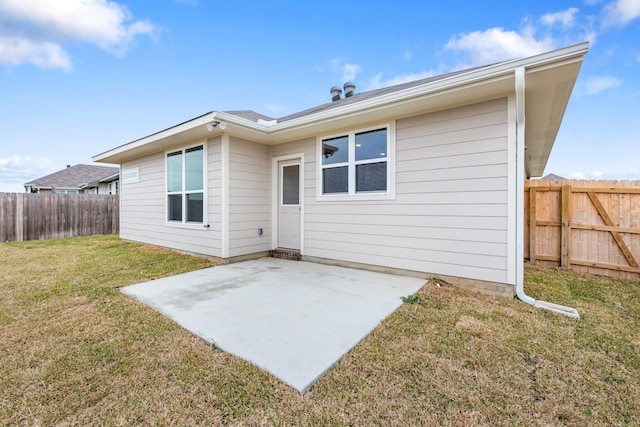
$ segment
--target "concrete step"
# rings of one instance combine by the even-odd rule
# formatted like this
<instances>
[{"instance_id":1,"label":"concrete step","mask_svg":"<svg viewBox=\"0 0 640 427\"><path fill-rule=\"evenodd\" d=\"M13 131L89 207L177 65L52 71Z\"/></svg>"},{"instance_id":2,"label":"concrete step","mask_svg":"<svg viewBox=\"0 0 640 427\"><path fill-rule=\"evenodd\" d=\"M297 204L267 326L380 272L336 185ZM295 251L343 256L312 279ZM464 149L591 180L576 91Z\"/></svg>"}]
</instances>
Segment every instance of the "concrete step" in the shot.
<instances>
[{"instance_id":1,"label":"concrete step","mask_svg":"<svg viewBox=\"0 0 640 427\"><path fill-rule=\"evenodd\" d=\"M279 248L277 249L271 250L270 255L271 257L276 258L290 260L299 261L301 258L300 251L289 249L283 249Z\"/></svg>"}]
</instances>

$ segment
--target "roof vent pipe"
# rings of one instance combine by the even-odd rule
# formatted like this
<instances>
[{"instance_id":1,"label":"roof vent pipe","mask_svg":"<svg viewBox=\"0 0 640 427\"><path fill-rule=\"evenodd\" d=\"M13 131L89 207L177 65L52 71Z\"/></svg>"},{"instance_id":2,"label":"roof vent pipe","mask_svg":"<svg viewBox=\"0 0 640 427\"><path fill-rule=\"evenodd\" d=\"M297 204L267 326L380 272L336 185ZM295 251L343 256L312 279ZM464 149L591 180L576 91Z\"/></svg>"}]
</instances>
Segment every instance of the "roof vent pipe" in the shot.
<instances>
[{"instance_id":1,"label":"roof vent pipe","mask_svg":"<svg viewBox=\"0 0 640 427\"><path fill-rule=\"evenodd\" d=\"M355 93L356 86L355 85L353 82L346 82L343 87L344 88L345 98L347 98L352 97Z\"/></svg>"},{"instance_id":2,"label":"roof vent pipe","mask_svg":"<svg viewBox=\"0 0 640 427\"><path fill-rule=\"evenodd\" d=\"M331 95L332 99L333 102L337 101L341 99L341 95L342 91L338 86L333 86L330 90Z\"/></svg>"}]
</instances>

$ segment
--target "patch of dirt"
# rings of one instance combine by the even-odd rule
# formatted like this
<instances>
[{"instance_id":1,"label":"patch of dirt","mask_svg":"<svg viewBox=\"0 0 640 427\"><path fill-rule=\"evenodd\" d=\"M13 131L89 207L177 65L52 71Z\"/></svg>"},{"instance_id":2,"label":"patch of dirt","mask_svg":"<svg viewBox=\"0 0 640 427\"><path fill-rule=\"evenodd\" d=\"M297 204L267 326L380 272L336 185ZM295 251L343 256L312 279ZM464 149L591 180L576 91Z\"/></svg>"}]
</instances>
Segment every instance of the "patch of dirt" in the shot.
<instances>
[{"instance_id":1,"label":"patch of dirt","mask_svg":"<svg viewBox=\"0 0 640 427\"><path fill-rule=\"evenodd\" d=\"M490 327L480 320L472 316L466 315L462 315L458 321L455 326L456 329L461 330L468 332L472 334L481 336L488 337L492 335L492 331Z\"/></svg>"}]
</instances>

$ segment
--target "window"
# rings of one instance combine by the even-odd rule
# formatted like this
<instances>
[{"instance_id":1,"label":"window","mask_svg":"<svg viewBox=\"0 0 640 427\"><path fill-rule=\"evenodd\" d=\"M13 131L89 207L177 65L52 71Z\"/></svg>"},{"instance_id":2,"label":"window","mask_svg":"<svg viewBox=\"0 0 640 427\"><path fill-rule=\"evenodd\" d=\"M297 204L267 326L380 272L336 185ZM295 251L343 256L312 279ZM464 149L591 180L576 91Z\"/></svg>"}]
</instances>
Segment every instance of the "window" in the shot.
<instances>
[{"instance_id":1,"label":"window","mask_svg":"<svg viewBox=\"0 0 640 427\"><path fill-rule=\"evenodd\" d=\"M76 189L55 189L55 193L60 194L78 194L78 190Z\"/></svg>"},{"instance_id":2,"label":"window","mask_svg":"<svg viewBox=\"0 0 640 427\"><path fill-rule=\"evenodd\" d=\"M390 125L380 128L351 132L343 135L320 139L321 167L321 190L318 196L347 195L361 196L368 195L384 195L393 193L391 182L392 175L389 167L392 148Z\"/></svg>"},{"instance_id":3,"label":"window","mask_svg":"<svg viewBox=\"0 0 640 427\"><path fill-rule=\"evenodd\" d=\"M125 182L138 182L139 180L139 169L140 168L136 167L135 168L127 169L123 169L122 176L122 180Z\"/></svg>"},{"instance_id":4,"label":"window","mask_svg":"<svg viewBox=\"0 0 640 427\"><path fill-rule=\"evenodd\" d=\"M204 216L204 147L201 145L196 147L168 153L166 160L167 196L167 218L169 222L202 224Z\"/></svg>"},{"instance_id":5,"label":"window","mask_svg":"<svg viewBox=\"0 0 640 427\"><path fill-rule=\"evenodd\" d=\"M118 195L119 193L119 181L114 181L109 183L108 184L108 194L113 195Z\"/></svg>"}]
</instances>

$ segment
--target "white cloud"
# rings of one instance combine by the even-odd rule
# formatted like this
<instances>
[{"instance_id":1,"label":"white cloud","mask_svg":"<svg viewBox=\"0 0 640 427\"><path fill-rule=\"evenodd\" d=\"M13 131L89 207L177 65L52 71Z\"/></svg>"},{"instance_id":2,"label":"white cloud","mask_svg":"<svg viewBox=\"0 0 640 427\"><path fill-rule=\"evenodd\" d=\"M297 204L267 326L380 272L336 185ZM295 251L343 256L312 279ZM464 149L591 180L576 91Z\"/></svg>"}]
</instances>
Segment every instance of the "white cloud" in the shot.
<instances>
[{"instance_id":1,"label":"white cloud","mask_svg":"<svg viewBox=\"0 0 640 427\"><path fill-rule=\"evenodd\" d=\"M425 71L418 73L397 75L390 78L384 80L382 79L383 73L379 73L372 77L369 82L367 86L366 90L371 90L394 85L418 80L433 76L436 74L432 71Z\"/></svg>"},{"instance_id":2,"label":"white cloud","mask_svg":"<svg viewBox=\"0 0 640 427\"><path fill-rule=\"evenodd\" d=\"M572 179L586 179L586 177L584 173L582 172L573 172L569 174L569 178Z\"/></svg>"},{"instance_id":3,"label":"white cloud","mask_svg":"<svg viewBox=\"0 0 640 427\"><path fill-rule=\"evenodd\" d=\"M572 27L575 23L575 17L579 9L572 7L564 11L553 13L548 13L544 15L540 18L540 22L547 26L553 26L559 24L563 27Z\"/></svg>"},{"instance_id":4,"label":"white cloud","mask_svg":"<svg viewBox=\"0 0 640 427\"><path fill-rule=\"evenodd\" d=\"M7 158L0 158L0 181L4 183L18 183L22 184L50 172L52 167L52 162L46 158L34 158L27 156L23 157L14 155Z\"/></svg>"},{"instance_id":5,"label":"white cloud","mask_svg":"<svg viewBox=\"0 0 640 427\"><path fill-rule=\"evenodd\" d=\"M615 77L607 76L602 76L598 77L592 77L588 79L585 84L584 92L589 95L594 95L602 92L606 90L618 87L622 85L623 81Z\"/></svg>"},{"instance_id":6,"label":"white cloud","mask_svg":"<svg viewBox=\"0 0 640 427\"><path fill-rule=\"evenodd\" d=\"M410 50L405 50L403 54L404 58L408 60L413 58L413 52Z\"/></svg>"},{"instance_id":7,"label":"white cloud","mask_svg":"<svg viewBox=\"0 0 640 427\"><path fill-rule=\"evenodd\" d=\"M520 31L508 31L501 28L491 28L484 31L475 31L470 33L460 34L451 38L445 46L446 50L461 52L465 57L466 62L459 68L478 65L484 65L509 59L529 56L552 50L557 47L555 41L549 37L538 40L535 36L535 31L531 26L526 26Z\"/></svg>"},{"instance_id":8,"label":"white cloud","mask_svg":"<svg viewBox=\"0 0 640 427\"><path fill-rule=\"evenodd\" d=\"M338 57L330 60L331 69L335 75L339 75L343 82L354 81L358 72L362 71L361 65L346 63L342 58Z\"/></svg>"},{"instance_id":9,"label":"white cloud","mask_svg":"<svg viewBox=\"0 0 640 427\"><path fill-rule=\"evenodd\" d=\"M606 27L622 26L626 25L633 20L640 17L640 0L616 0L604 6L603 13L603 19L602 23L603 27L608 28Z\"/></svg>"},{"instance_id":10,"label":"white cloud","mask_svg":"<svg viewBox=\"0 0 640 427\"><path fill-rule=\"evenodd\" d=\"M599 170L595 170L591 172L573 172L569 174L569 179L590 180L594 180L607 179L606 174Z\"/></svg>"},{"instance_id":11,"label":"white cloud","mask_svg":"<svg viewBox=\"0 0 640 427\"><path fill-rule=\"evenodd\" d=\"M69 54L64 51L62 45L69 40L91 43L105 50L118 54L124 54L135 37L142 35L149 35L154 37L158 30L153 24L147 21L132 21L132 16L125 6L109 0L58 0L54 2L47 0L0 0L0 13L6 25L0 31L0 35L5 39L20 40L22 45L21 56L4 48L0 57L0 62L15 63L16 58L21 58L20 63L33 63L37 65L64 68L70 68ZM43 48L50 59L43 62Z\"/></svg>"},{"instance_id":12,"label":"white cloud","mask_svg":"<svg viewBox=\"0 0 640 427\"><path fill-rule=\"evenodd\" d=\"M43 68L59 68L67 70L71 69L71 62L68 54L64 51L60 45L46 41L40 42L30 40L18 37L4 37L0 35L0 63L4 63L10 65L17 65L23 63L30 63Z\"/></svg>"},{"instance_id":13,"label":"white cloud","mask_svg":"<svg viewBox=\"0 0 640 427\"><path fill-rule=\"evenodd\" d=\"M346 82L355 80L356 74L360 71L362 70L360 66L356 64L344 64L342 68L343 74L343 81Z\"/></svg>"}]
</instances>

